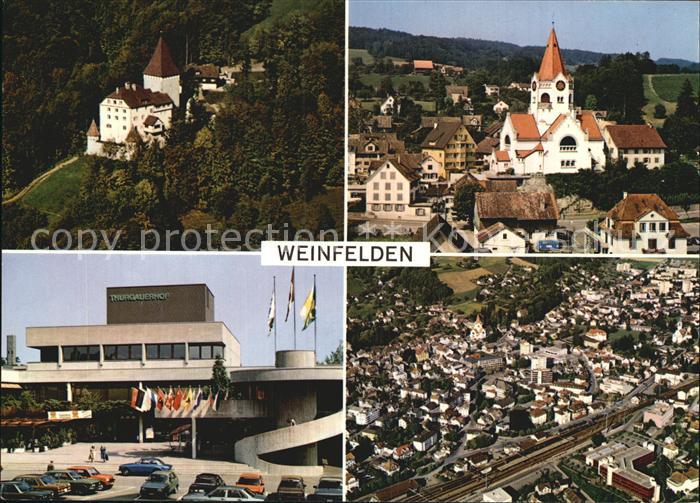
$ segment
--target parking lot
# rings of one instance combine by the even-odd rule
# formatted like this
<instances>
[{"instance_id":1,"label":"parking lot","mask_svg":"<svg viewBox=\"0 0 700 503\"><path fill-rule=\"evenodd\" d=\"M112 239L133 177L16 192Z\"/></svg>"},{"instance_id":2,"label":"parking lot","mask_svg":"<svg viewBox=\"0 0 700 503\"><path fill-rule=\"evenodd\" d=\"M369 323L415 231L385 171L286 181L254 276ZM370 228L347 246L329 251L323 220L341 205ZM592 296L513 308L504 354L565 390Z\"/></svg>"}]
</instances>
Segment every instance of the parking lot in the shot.
<instances>
[{"instance_id":1,"label":"parking lot","mask_svg":"<svg viewBox=\"0 0 700 503\"><path fill-rule=\"evenodd\" d=\"M246 465L228 461L183 458L173 454L167 443L115 443L95 444L98 458L94 463L88 463L90 444L78 443L41 453L7 453L2 455L2 468L1 477L3 481L11 479L19 475L33 473L44 473L50 460L54 463L55 469L60 470L73 465L92 464L101 472L115 475L115 483L112 489L91 495L81 496L69 495L64 499L75 501L113 500L132 501L138 497L139 490L146 478L145 476L123 476L118 474L119 465L136 461L142 457L157 457L172 466L179 479L179 490L177 494L171 495L170 499L176 500L184 496L197 474L205 472L219 474L227 484L235 484L242 472L257 472ZM262 474L268 492L274 492L281 478L279 475ZM99 446L104 444L109 454L109 461L104 463L99 460ZM318 481L317 477L306 477L307 493L313 492L313 487ZM327 475L340 476L340 470L335 469Z\"/></svg>"}]
</instances>

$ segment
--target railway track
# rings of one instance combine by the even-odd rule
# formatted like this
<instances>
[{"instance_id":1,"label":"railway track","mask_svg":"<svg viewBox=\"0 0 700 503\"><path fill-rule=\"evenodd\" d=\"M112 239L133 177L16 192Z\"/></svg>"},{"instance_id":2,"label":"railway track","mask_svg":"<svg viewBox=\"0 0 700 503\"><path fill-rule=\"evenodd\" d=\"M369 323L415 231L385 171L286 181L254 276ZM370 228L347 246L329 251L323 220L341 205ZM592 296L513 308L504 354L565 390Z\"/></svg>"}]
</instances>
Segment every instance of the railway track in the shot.
<instances>
[{"instance_id":1,"label":"railway track","mask_svg":"<svg viewBox=\"0 0 700 503\"><path fill-rule=\"evenodd\" d=\"M621 422L627 417L652 404L656 398L641 401L637 404L561 432L557 436L544 441L525 452L518 455L517 459L503 459L490 464L477 474L469 474L445 483L426 488L413 494L409 494L395 501L423 502L430 501L455 501L459 498L478 490L486 488L508 479L516 474L545 460L553 458L585 443L594 435ZM700 381L696 379L690 382L671 389L660 395L660 399L675 395L679 390L686 390L698 385Z\"/></svg>"}]
</instances>

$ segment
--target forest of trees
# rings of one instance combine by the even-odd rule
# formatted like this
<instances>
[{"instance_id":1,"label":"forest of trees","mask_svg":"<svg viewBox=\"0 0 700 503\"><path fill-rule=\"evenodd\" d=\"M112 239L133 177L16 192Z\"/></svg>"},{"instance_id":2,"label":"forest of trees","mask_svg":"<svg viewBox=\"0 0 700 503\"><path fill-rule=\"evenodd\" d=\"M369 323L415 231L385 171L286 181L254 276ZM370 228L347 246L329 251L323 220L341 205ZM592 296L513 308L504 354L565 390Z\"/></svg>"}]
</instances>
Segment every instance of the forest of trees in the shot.
<instances>
[{"instance_id":1,"label":"forest of trees","mask_svg":"<svg viewBox=\"0 0 700 503\"><path fill-rule=\"evenodd\" d=\"M123 230L122 246L137 247L141 228L174 229L205 227L205 221L214 227L233 228L242 233L254 228L295 228L287 208L301 206L297 226L313 230L342 227L342 222L332 216L343 208L313 205L309 201L343 182L344 5L341 0L324 0L312 11L293 13L248 37L245 32L268 16L270 3L251 0L166 0L154 3L137 0L109 0L97 3L75 0L59 3L4 2L3 182L4 196L17 190L63 157L84 151L86 130L104 96L124 81L139 82L161 31L181 69L189 62L242 65L243 71L221 101L214 121L202 107L193 107L193 121L184 120L184 106L177 112L165 149L143 146L132 162L91 158L78 196L53 224L53 228ZM46 222L46 216L28 208L11 205L3 207L3 246L26 247L32 230ZM266 71L261 78L246 72L252 60L263 62Z\"/></svg>"}]
</instances>

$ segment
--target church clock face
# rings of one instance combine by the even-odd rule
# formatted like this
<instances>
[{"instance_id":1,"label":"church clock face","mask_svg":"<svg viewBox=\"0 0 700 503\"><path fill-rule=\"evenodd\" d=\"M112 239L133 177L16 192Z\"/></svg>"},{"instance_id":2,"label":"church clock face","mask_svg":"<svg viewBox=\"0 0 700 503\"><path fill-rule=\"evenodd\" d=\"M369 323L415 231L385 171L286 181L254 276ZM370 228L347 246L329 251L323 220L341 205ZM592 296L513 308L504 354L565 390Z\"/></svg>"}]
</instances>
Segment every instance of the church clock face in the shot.
<instances>
[{"instance_id":1,"label":"church clock face","mask_svg":"<svg viewBox=\"0 0 700 503\"><path fill-rule=\"evenodd\" d=\"M562 91L565 89L565 82L561 80L559 80L556 84L556 86L557 90Z\"/></svg>"},{"instance_id":2,"label":"church clock face","mask_svg":"<svg viewBox=\"0 0 700 503\"><path fill-rule=\"evenodd\" d=\"M534 92L537 88L537 83L533 81L531 87Z\"/></svg>"}]
</instances>

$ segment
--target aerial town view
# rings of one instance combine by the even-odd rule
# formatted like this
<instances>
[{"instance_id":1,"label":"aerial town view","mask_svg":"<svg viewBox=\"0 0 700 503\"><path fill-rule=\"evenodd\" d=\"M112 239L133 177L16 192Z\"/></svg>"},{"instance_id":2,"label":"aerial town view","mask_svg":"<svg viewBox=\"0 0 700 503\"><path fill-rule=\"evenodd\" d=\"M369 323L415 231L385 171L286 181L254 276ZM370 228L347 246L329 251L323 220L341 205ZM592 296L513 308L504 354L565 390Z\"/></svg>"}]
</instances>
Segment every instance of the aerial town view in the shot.
<instances>
[{"instance_id":1,"label":"aerial town view","mask_svg":"<svg viewBox=\"0 0 700 503\"><path fill-rule=\"evenodd\" d=\"M340 501L343 493L343 403L342 268L313 269L263 268L255 256L126 256L59 254L14 254L3 256L3 327L6 338L2 363L0 499L4 500L119 500L290 501ZM233 285L248 284L244 292ZM48 274L33 276L38 269Z\"/></svg>"},{"instance_id":2,"label":"aerial town view","mask_svg":"<svg viewBox=\"0 0 700 503\"><path fill-rule=\"evenodd\" d=\"M343 234L344 4L342 0L305 1L271 0L168 0L156 2L75 0L50 2L3 1L3 81L2 234L3 248L196 250L200 248L258 250L261 231L289 232L292 240L297 230L304 229L314 236L325 230ZM80 230L91 229L98 235L80 244L75 241Z\"/></svg>"},{"instance_id":3,"label":"aerial town view","mask_svg":"<svg viewBox=\"0 0 700 503\"><path fill-rule=\"evenodd\" d=\"M698 341L700 286L697 261L674 259L623 260L619 259L448 257L435 259L431 269L348 269L346 456L348 498L361 501L473 501L496 502L527 501L698 501L699 370Z\"/></svg>"},{"instance_id":4,"label":"aerial town view","mask_svg":"<svg viewBox=\"0 0 700 503\"><path fill-rule=\"evenodd\" d=\"M579 2L575 12L550 2L530 2L519 6L508 2L350 2L349 36L348 231L351 239L430 239L434 251L491 253L566 252L620 254L675 254L698 253L700 240L698 139L700 135L697 5L683 5L674 20L683 34L674 50L692 59L668 59L670 49L657 39L643 36L626 44L610 34L616 29L599 19L616 19L628 13L631 20L663 8L661 1L635 5L610 2ZM472 25L476 11L487 28ZM516 10L505 22L502 12ZM576 15L583 15L588 23L580 24ZM393 15L404 9L412 15Z\"/></svg>"}]
</instances>

